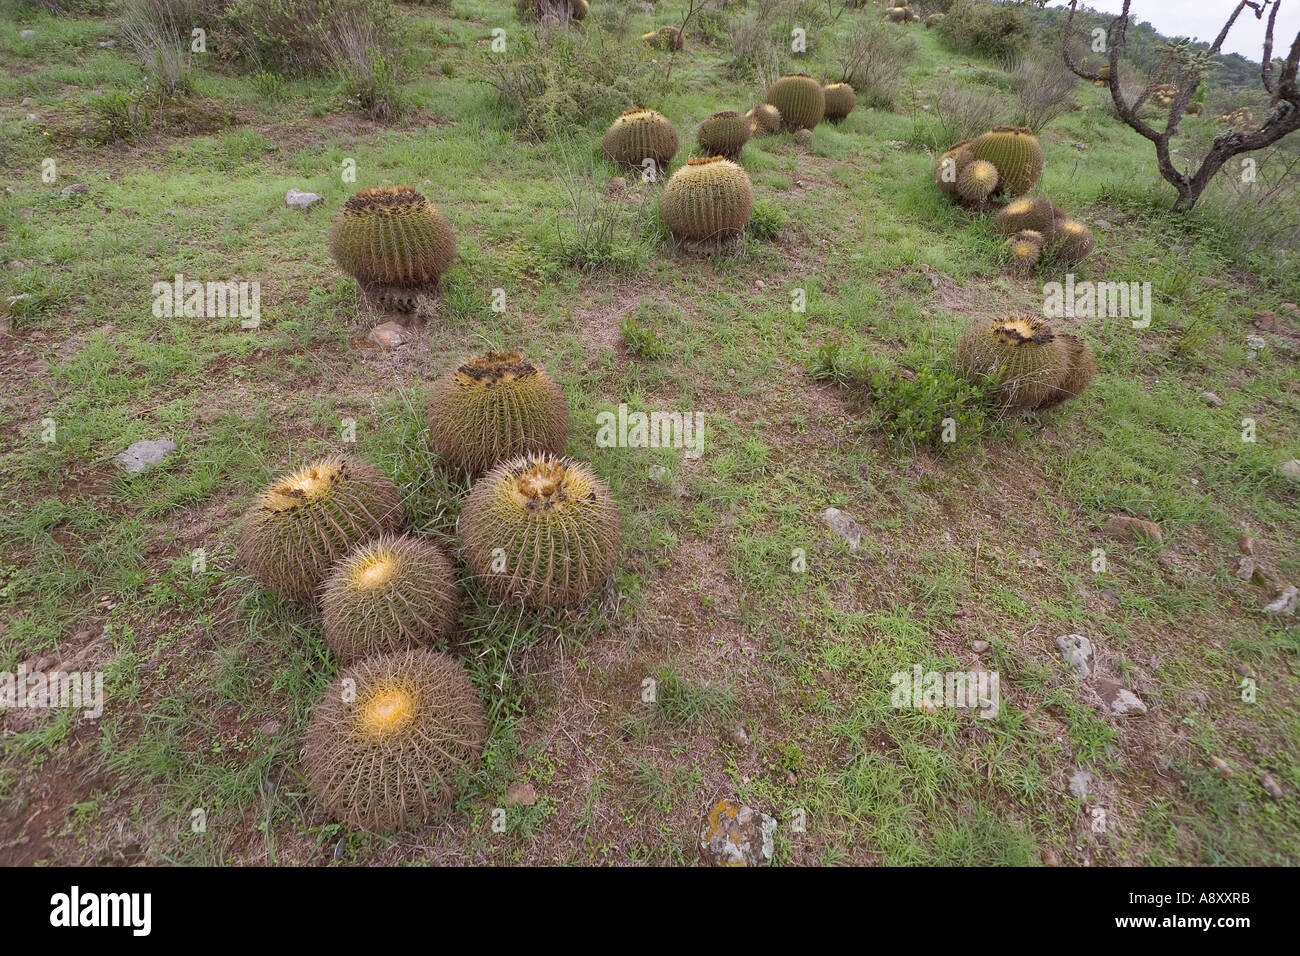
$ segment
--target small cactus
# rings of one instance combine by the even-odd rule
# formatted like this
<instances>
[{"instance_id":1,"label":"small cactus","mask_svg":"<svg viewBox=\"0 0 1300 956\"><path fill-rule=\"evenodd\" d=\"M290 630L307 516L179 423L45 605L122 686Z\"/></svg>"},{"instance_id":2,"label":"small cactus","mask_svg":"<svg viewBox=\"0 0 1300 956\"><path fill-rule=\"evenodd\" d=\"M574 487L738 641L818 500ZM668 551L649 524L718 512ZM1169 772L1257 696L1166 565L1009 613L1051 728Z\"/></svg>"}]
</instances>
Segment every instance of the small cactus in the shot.
<instances>
[{"instance_id":1,"label":"small cactus","mask_svg":"<svg viewBox=\"0 0 1300 956\"><path fill-rule=\"evenodd\" d=\"M382 534L399 531L405 520L400 493L389 477L369 464L342 457L329 457L275 480L245 517L239 541L241 563L261 585L286 597L303 601L312 598L334 561L343 556L356 544Z\"/></svg>"},{"instance_id":2,"label":"small cactus","mask_svg":"<svg viewBox=\"0 0 1300 956\"><path fill-rule=\"evenodd\" d=\"M1028 128L1004 126L996 128L974 139L969 145L971 152L975 159L987 160L997 168L999 176L998 192L1016 196L1026 193L1036 184L1042 173L1045 163L1043 153L1038 140Z\"/></svg>"},{"instance_id":3,"label":"small cactus","mask_svg":"<svg viewBox=\"0 0 1300 956\"><path fill-rule=\"evenodd\" d=\"M670 51L680 51L684 45L684 38L680 28L673 26L666 26L655 30L649 31L641 36L642 41L655 48Z\"/></svg>"},{"instance_id":4,"label":"small cactus","mask_svg":"<svg viewBox=\"0 0 1300 956\"><path fill-rule=\"evenodd\" d=\"M671 177L665 187L661 202L661 211L665 222L674 235L681 240L718 242L738 237L748 223L753 210L753 190L748 174L737 164L719 156L690 160Z\"/></svg>"},{"instance_id":5,"label":"small cactus","mask_svg":"<svg viewBox=\"0 0 1300 956\"><path fill-rule=\"evenodd\" d=\"M833 122L841 122L852 112L856 105L857 100L856 93L852 86L846 83L836 83L823 86L823 93L825 104L825 118Z\"/></svg>"},{"instance_id":6,"label":"small cactus","mask_svg":"<svg viewBox=\"0 0 1300 956\"><path fill-rule=\"evenodd\" d=\"M999 179L996 167L990 162L983 160L974 160L965 164L958 175L957 182L957 193L964 201L973 205L979 205L987 201L997 188Z\"/></svg>"},{"instance_id":7,"label":"small cactus","mask_svg":"<svg viewBox=\"0 0 1300 956\"><path fill-rule=\"evenodd\" d=\"M897 6L885 9L884 16L890 21L896 23L908 23L913 21L919 19L919 15L914 14L910 7L904 6Z\"/></svg>"},{"instance_id":8,"label":"small cactus","mask_svg":"<svg viewBox=\"0 0 1300 956\"><path fill-rule=\"evenodd\" d=\"M542 369L517 352L504 353L490 352L470 359L439 378L434 384L428 412L432 448L449 464L471 475L478 475L500 461L533 452L563 453L568 434L569 412L563 388Z\"/></svg>"},{"instance_id":9,"label":"small cactus","mask_svg":"<svg viewBox=\"0 0 1300 956\"><path fill-rule=\"evenodd\" d=\"M1009 258L1009 267L1012 274L1023 276L1029 274L1039 262L1044 244L1044 238L1041 233L1031 230L1023 230L1007 241L1006 247Z\"/></svg>"},{"instance_id":10,"label":"small cactus","mask_svg":"<svg viewBox=\"0 0 1300 956\"><path fill-rule=\"evenodd\" d=\"M975 159L969 148L971 140L966 140L952 145L941 155L934 168L934 179L940 190L949 195L956 195L958 191L958 181L961 171Z\"/></svg>"},{"instance_id":11,"label":"small cactus","mask_svg":"<svg viewBox=\"0 0 1300 956\"><path fill-rule=\"evenodd\" d=\"M825 98L821 85L808 74L798 73L784 75L771 85L767 92L766 101L778 108L782 121L782 127L789 132L802 128L811 129L821 121L825 112Z\"/></svg>"},{"instance_id":12,"label":"small cactus","mask_svg":"<svg viewBox=\"0 0 1300 956\"><path fill-rule=\"evenodd\" d=\"M1064 211L1046 199L1030 197L1015 200L1002 209L995 217L993 223L995 231L1002 235L1013 235L1022 230L1031 230L1041 233L1048 242L1054 241L1057 233L1058 224L1066 218Z\"/></svg>"},{"instance_id":13,"label":"small cactus","mask_svg":"<svg viewBox=\"0 0 1300 956\"><path fill-rule=\"evenodd\" d=\"M456 241L451 226L434 205L418 192L406 186L363 189L348 199L341 208L332 228L330 247L332 256L342 270L355 278L364 290L408 289L434 286L456 256Z\"/></svg>"},{"instance_id":14,"label":"small cactus","mask_svg":"<svg viewBox=\"0 0 1300 956\"><path fill-rule=\"evenodd\" d=\"M933 28L945 18L945 14L942 12L934 12L925 18L924 24L926 29Z\"/></svg>"},{"instance_id":15,"label":"small cactus","mask_svg":"<svg viewBox=\"0 0 1300 956\"><path fill-rule=\"evenodd\" d=\"M335 819L367 831L384 832L425 822L452 802L454 772L480 759L487 734L487 720L480 694L463 667L449 656L422 648L372 656L343 669L313 710L304 745L304 774L318 800Z\"/></svg>"},{"instance_id":16,"label":"small cactus","mask_svg":"<svg viewBox=\"0 0 1300 956\"><path fill-rule=\"evenodd\" d=\"M716 113L701 123L697 133L697 139L702 150L709 155L720 155L733 160L738 158L751 134L750 122L738 112L729 110Z\"/></svg>"},{"instance_id":17,"label":"small cactus","mask_svg":"<svg viewBox=\"0 0 1300 956\"><path fill-rule=\"evenodd\" d=\"M1097 371L1095 355L1084 340L1074 335L1066 333L1058 333L1058 337L1065 342L1067 353L1067 372L1039 407L1043 409L1049 408L1074 398L1081 394L1095 378Z\"/></svg>"},{"instance_id":18,"label":"small cactus","mask_svg":"<svg viewBox=\"0 0 1300 956\"><path fill-rule=\"evenodd\" d=\"M774 106L767 103L755 105L745 115L750 122L751 128L754 135L763 135L777 132L781 127L782 121L780 111Z\"/></svg>"},{"instance_id":19,"label":"small cactus","mask_svg":"<svg viewBox=\"0 0 1300 956\"><path fill-rule=\"evenodd\" d=\"M1055 254L1068 264L1075 265L1091 254L1095 246L1095 240L1092 232L1085 224L1073 219L1065 219L1057 225Z\"/></svg>"},{"instance_id":20,"label":"small cactus","mask_svg":"<svg viewBox=\"0 0 1300 956\"><path fill-rule=\"evenodd\" d=\"M669 120L657 111L646 109L634 109L623 112L607 130L603 142L603 150L610 159L621 166L642 167L647 160L653 160L658 170L666 170L671 160L678 150L679 144L677 132Z\"/></svg>"}]
</instances>

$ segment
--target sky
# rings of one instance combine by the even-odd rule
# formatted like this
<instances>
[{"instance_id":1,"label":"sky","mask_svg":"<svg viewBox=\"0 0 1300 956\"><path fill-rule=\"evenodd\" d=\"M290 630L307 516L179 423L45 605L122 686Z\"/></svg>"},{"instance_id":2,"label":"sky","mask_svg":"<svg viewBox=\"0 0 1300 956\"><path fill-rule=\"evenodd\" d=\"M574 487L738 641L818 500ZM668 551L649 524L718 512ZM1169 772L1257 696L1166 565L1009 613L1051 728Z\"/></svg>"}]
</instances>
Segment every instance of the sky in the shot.
<instances>
[{"instance_id":1,"label":"sky","mask_svg":"<svg viewBox=\"0 0 1300 956\"><path fill-rule=\"evenodd\" d=\"M1133 0L1130 14L1139 19L1149 22L1162 34L1169 37L1187 36L1211 43L1239 0ZM1225 53L1237 53L1257 63L1261 58L1267 16L1257 21L1252 10L1247 8L1239 15L1221 49ZM1300 29L1300 0L1281 0L1274 36L1274 56L1285 56ZM1122 7L1122 0L1081 0L1081 6L1090 6L1099 11L1118 13ZM1048 6L1069 6L1065 0L1050 0Z\"/></svg>"}]
</instances>

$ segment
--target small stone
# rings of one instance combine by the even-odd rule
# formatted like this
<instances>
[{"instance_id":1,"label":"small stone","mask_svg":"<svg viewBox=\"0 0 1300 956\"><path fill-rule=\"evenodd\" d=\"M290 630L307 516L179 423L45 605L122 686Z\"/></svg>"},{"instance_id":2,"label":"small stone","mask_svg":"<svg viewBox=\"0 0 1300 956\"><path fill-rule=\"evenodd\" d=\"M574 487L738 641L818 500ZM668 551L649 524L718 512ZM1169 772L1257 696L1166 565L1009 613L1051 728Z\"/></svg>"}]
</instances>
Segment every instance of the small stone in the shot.
<instances>
[{"instance_id":1,"label":"small stone","mask_svg":"<svg viewBox=\"0 0 1300 956\"><path fill-rule=\"evenodd\" d=\"M1284 302L1279 307L1281 310L1289 313L1294 314L1300 311L1300 306L1292 302Z\"/></svg>"},{"instance_id":2,"label":"small stone","mask_svg":"<svg viewBox=\"0 0 1300 956\"><path fill-rule=\"evenodd\" d=\"M728 736L732 743L738 746L744 746L748 745L750 740L746 731L743 723L739 721L735 721L730 724L728 728Z\"/></svg>"},{"instance_id":3,"label":"small stone","mask_svg":"<svg viewBox=\"0 0 1300 956\"><path fill-rule=\"evenodd\" d=\"M1214 767L1222 776L1229 777L1233 776L1233 769L1223 760L1216 756L1211 756L1211 763Z\"/></svg>"},{"instance_id":4,"label":"small stone","mask_svg":"<svg viewBox=\"0 0 1300 956\"><path fill-rule=\"evenodd\" d=\"M608 182L606 188L606 195L611 198L617 198L623 196L627 191L628 183L625 177L613 177Z\"/></svg>"},{"instance_id":5,"label":"small stone","mask_svg":"<svg viewBox=\"0 0 1300 956\"><path fill-rule=\"evenodd\" d=\"M852 517L838 509L832 507L826 509L822 515L823 520L829 529L847 542L851 551L857 551L860 545L861 535L861 528Z\"/></svg>"},{"instance_id":6,"label":"small stone","mask_svg":"<svg viewBox=\"0 0 1300 956\"><path fill-rule=\"evenodd\" d=\"M39 121L40 117L39 114L33 113L29 113L25 115L28 122L34 122Z\"/></svg>"},{"instance_id":7,"label":"small stone","mask_svg":"<svg viewBox=\"0 0 1300 956\"><path fill-rule=\"evenodd\" d=\"M9 271L17 271L25 268L25 264L20 260L11 260L6 263L6 269Z\"/></svg>"},{"instance_id":8,"label":"small stone","mask_svg":"<svg viewBox=\"0 0 1300 956\"><path fill-rule=\"evenodd\" d=\"M1204 401L1207 406L1214 407L1220 407L1224 404L1224 400L1214 392L1210 391L1205 391L1200 394L1200 398Z\"/></svg>"},{"instance_id":9,"label":"small stone","mask_svg":"<svg viewBox=\"0 0 1300 956\"><path fill-rule=\"evenodd\" d=\"M97 45L100 48L112 48L117 45L117 41L112 39L104 41L99 41Z\"/></svg>"},{"instance_id":10,"label":"small stone","mask_svg":"<svg viewBox=\"0 0 1300 956\"><path fill-rule=\"evenodd\" d=\"M1287 586L1277 597L1264 608L1266 613L1280 615L1294 613L1300 600L1300 593L1295 586Z\"/></svg>"},{"instance_id":11,"label":"small stone","mask_svg":"<svg viewBox=\"0 0 1300 956\"><path fill-rule=\"evenodd\" d=\"M135 206L126 205L121 207L120 210L121 213L128 216L132 216L136 214L137 211Z\"/></svg>"},{"instance_id":12,"label":"small stone","mask_svg":"<svg viewBox=\"0 0 1300 956\"><path fill-rule=\"evenodd\" d=\"M1044 848L1041 855L1043 861L1046 866L1058 866L1060 862L1057 853L1051 848Z\"/></svg>"},{"instance_id":13,"label":"small stone","mask_svg":"<svg viewBox=\"0 0 1300 956\"><path fill-rule=\"evenodd\" d=\"M649 476L651 480L661 484L665 484L671 479L671 474L665 466L656 464L650 466L648 470Z\"/></svg>"},{"instance_id":14,"label":"small stone","mask_svg":"<svg viewBox=\"0 0 1300 956\"><path fill-rule=\"evenodd\" d=\"M1277 314L1273 310L1257 310L1252 317L1252 324L1257 328L1264 330L1274 330L1277 326Z\"/></svg>"},{"instance_id":15,"label":"small stone","mask_svg":"<svg viewBox=\"0 0 1300 956\"><path fill-rule=\"evenodd\" d=\"M531 782L511 783L506 792L505 802L507 806L515 807L520 806L534 806L537 801L537 794L534 786Z\"/></svg>"},{"instance_id":16,"label":"small stone","mask_svg":"<svg viewBox=\"0 0 1300 956\"><path fill-rule=\"evenodd\" d=\"M1261 785L1271 798L1275 800L1280 800L1283 796L1283 792L1280 786L1270 774L1264 774L1260 781Z\"/></svg>"},{"instance_id":17,"label":"small stone","mask_svg":"<svg viewBox=\"0 0 1300 956\"><path fill-rule=\"evenodd\" d=\"M982 640L978 640L972 643L972 650L977 654L981 654L988 650L990 646L989 642Z\"/></svg>"},{"instance_id":18,"label":"small stone","mask_svg":"<svg viewBox=\"0 0 1300 956\"><path fill-rule=\"evenodd\" d=\"M1077 676L1084 678L1090 676L1094 655L1094 648L1089 639L1081 634L1069 634L1056 637L1056 644L1066 664L1073 668Z\"/></svg>"},{"instance_id":19,"label":"small stone","mask_svg":"<svg viewBox=\"0 0 1300 956\"><path fill-rule=\"evenodd\" d=\"M1248 349L1258 351L1266 347L1267 341L1261 336L1252 334L1246 336L1245 342Z\"/></svg>"},{"instance_id":20,"label":"small stone","mask_svg":"<svg viewBox=\"0 0 1300 956\"><path fill-rule=\"evenodd\" d=\"M737 374L735 368L728 368L727 373L728 377L734 378Z\"/></svg>"},{"instance_id":21,"label":"small stone","mask_svg":"<svg viewBox=\"0 0 1300 956\"><path fill-rule=\"evenodd\" d=\"M286 205L294 208L303 209L309 208L317 203L322 202L324 198L322 195L310 192L301 191L296 188L290 188L286 193L285 199Z\"/></svg>"},{"instance_id":22,"label":"small stone","mask_svg":"<svg viewBox=\"0 0 1300 956\"><path fill-rule=\"evenodd\" d=\"M180 214L176 210L172 209L165 209L165 214L169 216L177 216Z\"/></svg>"},{"instance_id":23,"label":"small stone","mask_svg":"<svg viewBox=\"0 0 1300 956\"><path fill-rule=\"evenodd\" d=\"M210 404L202 407L199 411L199 418L201 422L210 424L220 419L225 411L218 405Z\"/></svg>"},{"instance_id":24,"label":"small stone","mask_svg":"<svg viewBox=\"0 0 1300 956\"><path fill-rule=\"evenodd\" d=\"M1147 714L1147 705L1130 690L1111 680L1100 680L1097 685L1098 693L1112 714L1119 716L1126 716L1130 714Z\"/></svg>"},{"instance_id":25,"label":"small stone","mask_svg":"<svg viewBox=\"0 0 1300 956\"><path fill-rule=\"evenodd\" d=\"M1221 286L1221 281L1212 277L1200 276L1200 282L1208 288L1217 288Z\"/></svg>"},{"instance_id":26,"label":"small stone","mask_svg":"<svg viewBox=\"0 0 1300 956\"><path fill-rule=\"evenodd\" d=\"M410 341L410 333L407 328L393 321L387 321L373 328L367 337L367 341L388 349L395 349L405 345Z\"/></svg>"},{"instance_id":27,"label":"small stone","mask_svg":"<svg viewBox=\"0 0 1300 956\"><path fill-rule=\"evenodd\" d=\"M1246 582L1250 581L1255 575L1257 568L1256 562L1252 557L1246 556L1241 556L1238 561L1237 567L1234 573L1236 578L1241 581Z\"/></svg>"},{"instance_id":28,"label":"small stone","mask_svg":"<svg viewBox=\"0 0 1300 956\"><path fill-rule=\"evenodd\" d=\"M75 183L64 187L60 192L60 196L65 199L70 197L75 194L81 194L88 193L89 187L83 183Z\"/></svg>"},{"instance_id":29,"label":"small stone","mask_svg":"<svg viewBox=\"0 0 1300 956\"><path fill-rule=\"evenodd\" d=\"M172 441L165 439L158 440L144 440L136 442L115 458L115 463L130 474L140 474L149 468L157 465L171 455L179 451L179 447Z\"/></svg>"},{"instance_id":30,"label":"small stone","mask_svg":"<svg viewBox=\"0 0 1300 956\"><path fill-rule=\"evenodd\" d=\"M282 728L282 723L277 720L270 720L259 726L259 733L268 737L273 737L279 734Z\"/></svg>"},{"instance_id":31,"label":"small stone","mask_svg":"<svg viewBox=\"0 0 1300 956\"><path fill-rule=\"evenodd\" d=\"M1240 676L1248 677L1251 676L1251 669L1247 666L1243 664L1237 664L1234 669L1236 673Z\"/></svg>"},{"instance_id":32,"label":"small stone","mask_svg":"<svg viewBox=\"0 0 1300 956\"><path fill-rule=\"evenodd\" d=\"M1102 530L1108 537L1120 540L1135 541L1141 543L1150 542L1156 544L1161 544L1163 539L1160 527L1154 522L1126 515L1114 515L1106 520Z\"/></svg>"},{"instance_id":33,"label":"small stone","mask_svg":"<svg viewBox=\"0 0 1300 956\"><path fill-rule=\"evenodd\" d=\"M1293 481L1300 481L1300 460L1292 459L1287 461L1281 462L1278 466L1278 470L1281 475L1286 478Z\"/></svg>"},{"instance_id":34,"label":"small stone","mask_svg":"<svg viewBox=\"0 0 1300 956\"><path fill-rule=\"evenodd\" d=\"M32 29L24 29L19 32L20 38L27 39L37 36L37 31Z\"/></svg>"},{"instance_id":35,"label":"small stone","mask_svg":"<svg viewBox=\"0 0 1300 956\"><path fill-rule=\"evenodd\" d=\"M1118 593L1113 589L1103 589L1100 593L1100 597L1110 606L1114 608L1118 608L1122 602Z\"/></svg>"},{"instance_id":36,"label":"small stone","mask_svg":"<svg viewBox=\"0 0 1300 956\"><path fill-rule=\"evenodd\" d=\"M756 279L753 284L753 287L757 290L761 291L761 290L765 289L765 284L764 280L760 279Z\"/></svg>"},{"instance_id":37,"label":"small stone","mask_svg":"<svg viewBox=\"0 0 1300 956\"><path fill-rule=\"evenodd\" d=\"M794 133L794 138L797 143L806 146L812 142L814 134L811 130L801 128Z\"/></svg>"},{"instance_id":38,"label":"small stone","mask_svg":"<svg viewBox=\"0 0 1300 956\"><path fill-rule=\"evenodd\" d=\"M1089 771L1083 770L1076 770L1069 779L1069 787L1072 793L1077 797L1082 799L1087 797L1092 792L1093 776Z\"/></svg>"},{"instance_id":39,"label":"small stone","mask_svg":"<svg viewBox=\"0 0 1300 956\"><path fill-rule=\"evenodd\" d=\"M773 836L776 826L774 819L752 808L740 805L729 800L723 800L712 806L700 834L700 851L703 862L711 866L759 866L769 863L774 852Z\"/></svg>"},{"instance_id":40,"label":"small stone","mask_svg":"<svg viewBox=\"0 0 1300 956\"><path fill-rule=\"evenodd\" d=\"M1104 231L1110 231L1115 228L1112 223L1104 219L1097 218L1093 222L1094 226Z\"/></svg>"}]
</instances>

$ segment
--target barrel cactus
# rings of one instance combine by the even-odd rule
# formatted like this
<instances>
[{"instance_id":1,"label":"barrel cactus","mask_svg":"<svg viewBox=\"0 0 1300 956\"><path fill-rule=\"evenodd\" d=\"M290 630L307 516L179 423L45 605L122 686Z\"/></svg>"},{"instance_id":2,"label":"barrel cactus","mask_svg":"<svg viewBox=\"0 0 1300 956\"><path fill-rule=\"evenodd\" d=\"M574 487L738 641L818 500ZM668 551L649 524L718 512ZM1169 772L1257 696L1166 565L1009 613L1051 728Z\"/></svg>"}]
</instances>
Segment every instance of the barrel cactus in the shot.
<instances>
[{"instance_id":1,"label":"barrel cactus","mask_svg":"<svg viewBox=\"0 0 1300 956\"><path fill-rule=\"evenodd\" d=\"M546 371L517 352L489 353L469 359L435 381L428 411L431 445L446 462L471 475L477 475L500 461L533 452L563 453L569 429L569 409L563 389Z\"/></svg>"},{"instance_id":2,"label":"barrel cactus","mask_svg":"<svg viewBox=\"0 0 1300 956\"><path fill-rule=\"evenodd\" d=\"M459 592L452 560L434 543L414 537L385 535L355 547L333 567L321 590L322 625L325 639L343 664L374 655L434 644L446 637L455 626Z\"/></svg>"},{"instance_id":3,"label":"barrel cactus","mask_svg":"<svg viewBox=\"0 0 1300 956\"><path fill-rule=\"evenodd\" d=\"M944 12L934 12L925 18L924 24L926 29L932 28L939 24L945 17Z\"/></svg>"},{"instance_id":4,"label":"barrel cactus","mask_svg":"<svg viewBox=\"0 0 1300 956\"><path fill-rule=\"evenodd\" d=\"M680 240L720 242L738 237L748 223L753 209L753 190L748 174L738 165L721 157L709 157L690 160L671 177L665 187L661 202L662 217L672 233Z\"/></svg>"},{"instance_id":5,"label":"barrel cactus","mask_svg":"<svg viewBox=\"0 0 1300 956\"><path fill-rule=\"evenodd\" d=\"M581 20L586 18L590 11L588 0L516 0L516 7L522 20L535 20L546 23L568 20Z\"/></svg>"},{"instance_id":6,"label":"barrel cactus","mask_svg":"<svg viewBox=\"0 0 1300 956\"><path fill-rule=\"evenodd\" d=\"M802 128L813 129L822 119L825 112L825 98L821 85L808 74L797 73L784 75L771 85L767 91L766 102L779 109L783 128L790 131Z\"/></svg>"},{"instance_id":7,"label":"barrel cactus","mask_svg":"<svg viewBox=\"0 0 1300 956\"><path fill-rule=\"evenodd\" d=\"M349 825L373 832L392 831L425 822L452 802L454 773L480 759L487 734L487 719L479 693L462 665L447 655L420 648L371 656L345 668L313 710L304 748L304 774L318 800L333 817Z\"/></svg>"},{"instance_id":8,"label":"barrel cactus","mask_svg":"<svg viewBox=\"0 0 1300 956\"><path fill-rule=\"evenodd\" d=\"M823 93L825 105L825 118L833 122L841 122L852 112L856 105L857 100L856 93L853 87L846 83L836 83L823 86Z\"/></svg>"},{"instance_id":9,"label":"barrel cactus","mask_svg":"<svg viewBox=\"0 0 1300 956\"><path fill-rule=\"evenodd\" d=\"M1038 140L1028 128L1003 126L982 134L969 143L973 158L986 160L994 164L999 174L999 191L1014 196L1022 195L1034 187L1041 175L1045 164L1043 153Z\"/></svg>"},{"instance_id":10,"label":"barrel cactus","mask_svg":"<svg viewBox=\"0 0 1300 956\"><path fill-rule=\"evenodd\" d=\"M899 23L909 23L916 19L920 19L918 15L914 14L910 7L904 6L896 6L885 10L885 17L892 22Z\"/></svg>"},{"instance_id":11,"label":"barrel cactus","mask_svg":"<svg viewBox=\"0 0 1300 956\"><path fill-rule=\"evenodd\" d=\"M751 136L751 127L749 121L738 112L729 110L716 113L701 123L697 133L699 145L708 155L719 155L729 159L736 159Z\"/></svg>"},{"instance_id":12,"label":"barrel cactus","mask_svg":"<svg viewBox=\"0 0 1300 956\"><path fill-rule=\"evenodd\" d=\"M755 135L763 135L776 132L781 128L782 122L780 111L774 106L768 103L755 105L745 115L750 122L751 128Z\"/></svg>"},{"instance_id":13,"label":"barrel cactus","mask_svg":"<svg viewBox=\"0 0 1300 956\"><path fill-rule=\"evenodd\" d=\"M388 476L368 464L344 457L329 457L275 480L245 517L239 541L241 563L261 585L285 597L300 600L311 599L333 563L360 542L385 533L398 531L406 520L399 491Z\"/></svg>"},{"instance_id":14,"label":"barrel cactus","mask_svg":"<svg viewBox=\"0 0 1300 956\"><path fill-rule=\"evenodd\" d=\"M983 205L996 190L999 180L996 167L990 162L983 160L973 160L963 166L957 177L957 192L962 200L973 205Z\"/></svg>"},{"instance_id":15,"label":"barrel cactus","mask_svg":"<svg viewBox=\"0 0 1300 956\"><path fill-rule=\"evenodd\" d=\"M1055 239L1059 224L1067 217L1060 208L1046 199L1033 197L1015 200L1002 209L994 218L994 228L1000 235L1013 235L1019 231L1028 229L1041 233L1049 243Z\"/></svg>"},{"instance_id":16,"label":"barrel cactus","mask_svg":"<svg viewBox=\"0 0 1300 956\"><path fill-rule=\"evenodd\" d=\"M1074 398L1081 394L1093 380L1098 372L1094 353L1085 341L1077 336L1066 333L1057 333L1059 338L1065 342L1067 354L1067 370L1065 375L1039 407L1049 408Z\"/></svg>"},{"instance_id":17,"label":"barrel cactus","mask_svg":"<svg viewBox=\"0 0 1300 956\"><path fill-rule=\"evenodd\" d=\"M1054 254L1068 264L1073 265L1080 262L1093 252L1095 241L1092 231L1084 224L1076 220L1068 218L1059 222L1056 231L1056 245Z\"/></svg>"},{"instance_id":18,"label":"barrel cactus","mask_svg":"<svg viewBox=\"0 0 1300 956\"><path fill-rule=\"evenodd\" d=\"M674 51L681 50L684 45L684 39L681 29L675 26L667 26L650 31L642 35L642 41L655 48L667 51Z\"/></svg>"},{"instance_id":19,"label":"barrel cactus","mask_svg":"<svg viewBox=\"0 0 1300 956\"><path fill-rule=\"evenodd\" d=\"M621 541L621 516L605 484L586 465L553 455L525 456L501 463L474 485L460 517L459 528L465 557L475 577L489 593L502 600L520 599L529 606L563 606L573 603L603 585L614 569Z\"/></svg>"},{"instance_id":20,"label":"barrel cactus","mask_svg":"<svg viewBox=\"0 0 1300 956\"><path fill-rule=\"evenodd\" d=\"M657 111L648 109L634 109L623 112L609 128L604 136L603 147L605 154L620 166L643 167L647 160L653 160L658 170L665 170L678 149L679 144L677 132L669 120Z\"/></svg>"},{"instance_id":21,"label":"barrel cactus","mask_svg":"<svg viewBox=\"0 0 1300 956\"><path fill-rule=\"evenodd\" d=\"M1045 241L1041 233L1031 230L1022 230L1006 242L1010 270L1014 275L1028 275L1039 262Z\"/></svg>"},{"instance_id":22,"label":"barrel cactus","mask_svg":"<svg viewBox=\"0 0 1300 956\"><path fill-rule=\"evenodd\" d=\"M1072 367L1073 351L1069 340L1058 334L1044 320L1034 317L1013 317L977 323L963 337L957 349L956 364L962 375L975 380L990 378L997 383L997 396L1006 408L1036 409L1053 401L1069 380Z\"/></svg>"},{"instance_id":23,"label":"barrel cactus","mask_svg":"<svg viewBox=\"0 0 1300 956\"><path fill-rule=\"evenodd\" d=\"M953 144L941 155L934 168L934 179L941 191L949 195L958 195L958 181L961 171L974 161L974 157L969 148L971 141L967 140Z\"/></svg>"},{"instance_id":24,"label":"barrel cactus","mask_svg":"<svg viewBox=\"0 0 1300 956\"><path fill-rule=\"evenodd\" d=\"M362 189L343 204L333 225L330 247L333 258L342 270L355 278L365 291L379 294L388 289L417 289L434 286L456 256L456 241L452 227L432 203L417 191L405 186Z\"/></svg>"}]
</instances>

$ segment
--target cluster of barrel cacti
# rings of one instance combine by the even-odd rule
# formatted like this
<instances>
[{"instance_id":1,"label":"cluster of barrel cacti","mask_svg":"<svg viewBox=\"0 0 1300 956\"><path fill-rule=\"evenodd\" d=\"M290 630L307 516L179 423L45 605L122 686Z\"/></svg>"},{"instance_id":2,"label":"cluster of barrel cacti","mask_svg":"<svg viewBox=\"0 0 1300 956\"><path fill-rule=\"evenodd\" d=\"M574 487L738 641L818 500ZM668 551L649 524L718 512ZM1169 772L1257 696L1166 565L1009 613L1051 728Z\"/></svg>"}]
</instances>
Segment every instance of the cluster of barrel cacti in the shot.
<instances>
[{"instance_id":1,"label":"cluster of barrel cacti","mask_svg":"<svg viewBox=\"0 0 1300 956\"><path fill-rule=\"evenodd\" d=\"M968 329L958 344L955 361L958 372L975 383L991 382L997 402L1006 409L1035 410L1046 409L1078 396L1091 383L1097 372L1095 356L1086 342L1077 336L1055 330L1044 320L1034 317L1009 317L978 322Z\"/></svg>"},{"instance_id":2,"label":"cluster of barrel cacti","mask_svg":"<svg viewBox=\"0 0 1300 956\"><path fill-rule=\"evenodd\" d=\"M1095 247L1094 235L1087 225L1068 216L1060 207L1046 199L1035 197L1023 197L1008 204L994 217L994 228L1001 235L1009 237L1006 243L1011 272L1023 275L1033 270L1045 252L1050 252L1054 260L1069 266L1077 265L1091 254Z\"/></svg>"},{"instance_id":3,"label":"cluster of barrel cacti","mask_svg":"<svg viewBox=\"0 0 1300 956\"><path fill-rule=\"evenodd\" d=\"M1045 162L1041 144L1028 128L1004 126L995 128L977 137L953 144L940 156L934 171L935 180L942 192L959 197L963 202L978 207L995 197L1021 195L1034 188L1043 171ZM963 178L963 171L975 164L979 164L971 174Z\"/></svg>"},{"instance_id":4,"label":"cluster of barrel cacti","mask_svg":"<svg viewBox=\"0 0 1300 956\"><path fill-rule=\"evenodd\" d=\"M911 7L904 5L885 8L884 14L885 18L892 22L903 24L914 22L918 22L922 19L919 13L915 12Z\"/></svg>"},{"instance_id":5,"label":"cluster of barrel cacti","mask_svg":"<svg viewBox=\"0 0 1300 956\"><path fill-rule=\"evenodd\" d=\"M339 820L364 829L387 830L418 823L451 802L455 772L479 759L487 734L482 698L460 662L438 649L455 635L461 590L454 558L435 540L408 533L401 491L382 470L355 459L334 455L273 480L244 518L239 540L240 561L257 583L285 598L318 605L324 639L344 669L313 712L304 753L305 776L324 807ZM586 465L561 456L568 436L569 408L561 385L521 354L489 352L460 362L435 383L428 411L431 445L452 471L475 478L459 519L460 552L473 579L492 598L536 608L567 606L595 593L615 569L621 542L621 514L606 484Z\"/></svg>"}]
</instances>

